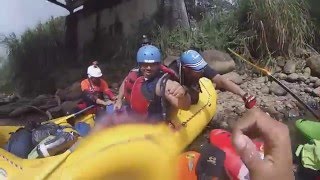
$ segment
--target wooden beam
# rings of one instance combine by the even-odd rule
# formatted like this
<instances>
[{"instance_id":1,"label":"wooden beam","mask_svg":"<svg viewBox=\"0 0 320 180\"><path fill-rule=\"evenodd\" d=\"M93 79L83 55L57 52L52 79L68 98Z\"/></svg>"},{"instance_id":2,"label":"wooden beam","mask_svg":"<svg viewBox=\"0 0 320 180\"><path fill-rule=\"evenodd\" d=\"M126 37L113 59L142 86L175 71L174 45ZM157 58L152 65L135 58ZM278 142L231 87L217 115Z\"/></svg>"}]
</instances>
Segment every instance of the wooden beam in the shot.
<instances>
[{"instance_id":1,"label":"wooden beam","mask_svg":"<svg viewBox=\"0 0 320 180\"><path fill-rule=\"evenodd\" d=\"M71 4L70 6L72 10L73 10L83 5L84 5L84 3L88 0L74 0Z\"/></svg>"},{"instance_id":2,"label":"wooden beam","mask_svg":"<svg viewBox=\"0 0 320 180\"><path fill-rule=\"evenodd\" d=\"M73 10L75 10L62 3L57 1L58 0L46 0L57 5L66 9L71 13L69 14L73 13Z\"/></svg>"}]
</instances>

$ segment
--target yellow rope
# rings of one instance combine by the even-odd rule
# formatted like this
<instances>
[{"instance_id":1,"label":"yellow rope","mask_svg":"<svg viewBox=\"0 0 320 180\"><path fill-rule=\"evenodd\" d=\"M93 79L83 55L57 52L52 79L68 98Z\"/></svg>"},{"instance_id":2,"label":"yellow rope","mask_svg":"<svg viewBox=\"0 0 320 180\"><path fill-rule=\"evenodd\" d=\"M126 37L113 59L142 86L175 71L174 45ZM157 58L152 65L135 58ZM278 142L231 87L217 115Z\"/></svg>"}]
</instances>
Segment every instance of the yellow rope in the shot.
<instances>
[{"instance_id":1,"label":"yellow rope","mask_svg":"<svg viewBox=\"0 0 320 180\"><path fill-rule=\"evenodd\" d=\"M269 76L270 75L272 74L267 70L256 65L247 60L240 55L229 48L228 49L229 51L240 59L247 63L248 64L249 64L254 67L258 70Z\"/></svg>"}]
</instances>

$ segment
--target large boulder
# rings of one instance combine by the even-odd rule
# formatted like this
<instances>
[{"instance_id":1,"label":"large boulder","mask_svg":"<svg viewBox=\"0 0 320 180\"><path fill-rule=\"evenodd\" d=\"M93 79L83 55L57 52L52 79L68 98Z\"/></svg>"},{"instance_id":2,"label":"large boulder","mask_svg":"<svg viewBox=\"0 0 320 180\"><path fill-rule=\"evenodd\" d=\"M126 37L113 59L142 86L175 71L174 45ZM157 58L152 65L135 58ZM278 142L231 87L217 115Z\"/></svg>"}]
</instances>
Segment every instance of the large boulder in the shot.
<instances>
[{"instance_id":1,"label":"large boulder","mask_svg":"<svg viewBox=\"0 0 320 180\"><path fill-rule=\"evenodd\" d=\"M234 61L229 54L217 50L211 49L213 50L207 50L203 52L202 53L203 58L205 59L207 63L219 73L221 74L225 74L234 70L235 68L235 63Z\"/></svg>"},{"instance_id":2,"label":"large boulder","mask_svg":"<svg viewBox=\"0 0 320 180\"><path fill-rule=\"evenodd\" d=\"M295 73L293 73L288 76L287 77L287 81L290 82L295 82L299 79L299 75Z\"/></svg>"},{"instance_id":3,"label":"large boulder","mask_svg":"<svg viewBox=\"0 0 320 180\"><path fill-rule=\"evenodd\" d=\"M285 66L286 62L285 58L281 56L279 56L276 58L277 64L278 66L282 68L283 67Z\"/></svg>"},{"instance_id":4,"label":"large boulder","mask_svg":"<svg viewBox=\"0 0 320 180\"><path fill-rule=\"evenodd\" d=\"M62 101L72 101L77 100L81 98L81 94L82 94L80 82L76 82L74 83L70 86L64 89L58 89L56 93L56 94L61 100Z\"/></svg>"},{"instance_id":5,"label":"large boulder","mask_svg":"<svg viewBox=\"0 0 320 180\"><path fill-rule=\"evenodd\" d=\"M17 101L18 102L11 103L4 105L0 106L0 116L3 117L8 117L9 114L16 109L23 106L29 105L31 100L29 99L22 98Z\"/></svg>"},{"instance_id":6,"label":"large boulder","mask_svg":"<svg viewBox=\"0 0 320 180\"><path fill-rule=\"evenodd\" d=\"M304 72L304 75L308 77L311 75L311 69L308 67L306 67L303 72Z\"/></svg>"},{"instance_id":7,"label":"large boulder","mask_svg":"<svg viewBox=\"0 0 320 180\"><path fill-rule=\"evenodd\" d=\"M314 84L315 89L316 88L320 87L320 79L318 79Z\"/></svg>"},{"instance_id":8,"label":"large boulder","mask_svg":"<svg viewBox=\"0 0 320 180\"><path fill-rule=\"evenodd\" d=\"M311 56L311 57L307 59L306 65L311 69L311 74L314 76L316 76L320 78L320 55L315 55Z\"/></svg>"},{"instance_id":9,"label":"large boulder","mask_svg":"<svg viewBox=\"0 0 320 180\"><path fill-rule=\"evenodd\" d=\"M320 87L319 87L315 89L314 88L312 95L318 97L320 97Z\"/></svg>"},{"instance_id":10,"label":"large boulder","mask_svg":"<svg viewBox=\"0 0 320 180\"><path fill-rule=\"evenodd\" d=\"M288 76L287 75L283 73L279 73L278 76L278 77L280 80L284 80L287 79Z\"/></svg>"},{"instance_id":11,"label":"large boulder","mask_svg":"<svg viewBox=\"0 0 320 180\"><path fill-rule=\"evenodd\" d=\"M318 79L319 81L319 78L311 76L310 78L310 82L313 83L315 83Z\"/></svg>"},{"instance_id":12,"label":"large boulder","mask_svg":"<svg viewBox=\"0 0 320 180\"><path fill-rule=\"evenodd\" d=\"M289 74L294 73L296 70L296 63L294 61L290 60L291 61L287 61L283 69L284 73Z\"/></svg>"}]
</instances>

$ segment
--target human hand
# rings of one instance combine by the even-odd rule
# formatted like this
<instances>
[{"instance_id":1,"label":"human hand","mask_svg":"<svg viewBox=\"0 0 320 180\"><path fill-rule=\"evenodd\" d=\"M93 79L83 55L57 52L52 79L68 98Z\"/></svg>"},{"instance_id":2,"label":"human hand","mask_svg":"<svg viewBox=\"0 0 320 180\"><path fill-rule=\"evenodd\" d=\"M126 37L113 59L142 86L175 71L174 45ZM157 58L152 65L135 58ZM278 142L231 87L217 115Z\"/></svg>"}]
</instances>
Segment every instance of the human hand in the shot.
<instances>
[{"instance_id":1,"label":"human hand","mask_svg":"<svg viewBox=\"0 0 320 180\"><path fill-rule=\"evenodd\" d=\"M246 165L249 170L251 180L262 179L275 179L288 180L294 179L292 167L292 158L291 145L289 133L287 126L273 119L265 113L260 110L255 108L250 110L240 119L236 123L233 129L233 143L241 158ZM250 140L249 135L254 136L261 136L264 142L264 159L262 160L260 155L255 146L253 142Z\"/></svg>"},{"instance_id":2,"label":"human hand","mask_svg":"<svg viewBox=\"0 0 320 180\"><path fill-rule=\"evenodd\" d=\"M114 108L115 111L119 111L122 107L122 101L123 100L119 99L115 101Z\"/></svg>"},{"instance_id":3,"label":"human hand","mask_svg":"<svg viewBox=\"0 0 320 180\"><path fill-rule=\"evenodd\" d=\"M182 97L186 94L186 90L178 83L174 81L171 81L173 82L169 84L168 91L169 94L178 98Z\"/></svg>"}]
</instances>

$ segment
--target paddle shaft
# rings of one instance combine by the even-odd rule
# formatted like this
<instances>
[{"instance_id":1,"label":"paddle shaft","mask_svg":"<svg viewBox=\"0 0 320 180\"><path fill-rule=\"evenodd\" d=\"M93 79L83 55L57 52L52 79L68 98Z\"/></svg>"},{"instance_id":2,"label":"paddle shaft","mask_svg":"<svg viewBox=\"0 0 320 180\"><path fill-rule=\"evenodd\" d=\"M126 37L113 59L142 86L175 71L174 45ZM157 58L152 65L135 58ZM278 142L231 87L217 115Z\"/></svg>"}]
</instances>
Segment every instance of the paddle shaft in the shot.
<instances>
[{"instance_id":1,"label":"paddle shaft","mask_svg":"<svg viewBox=\"0 0 320 180\"><path fill-rule=\"evenodd\" d=\"M273 80L283 88L290 94L300 103L310 112L311 112L314 117L319 120L320 120L320 115L319 115L309 106L296 95L287 87L283 84L277 79L268 71L267 70L260 67L250 62L232 50L228 48L229 51L239 58L245 62L249 64L258 70L262 72L272 79Z\"/></svg>"},{"instance_id":2,"label":"paddle shaft","mask_svg":"<svg viewBox=\"0 0 320 180\"><path fill-rule=\"evenodd\" d=\"M272 75L270 73L268 76L283 88L290 94L301 104L310 112L311 112L313 116L317 118L319 120L320 120L320 116L309 106L296 95L287 87Z\"/></svg>"},{"instance_id":3,"label":"paddle shaft","mask_svg":"<svg viewBox=\"0 0 320 180\"><path fill-rule=\"evenodd\" d=\"M77 112L72 115L72 117L74 117L90 109L94 107L96 105L93 105L89 106L84 109ZM70 118L71 118L71 117L70 116Z\"/></svg>"}]
</instances>

